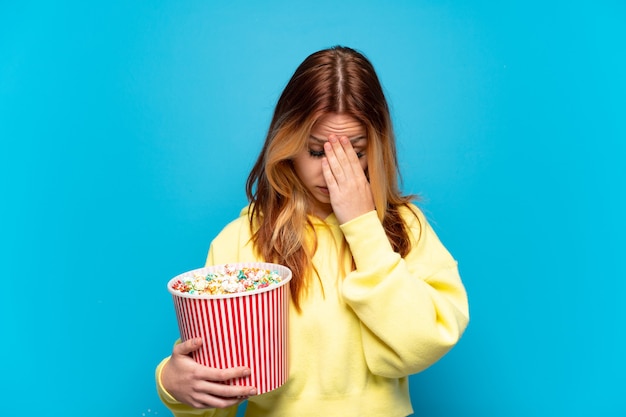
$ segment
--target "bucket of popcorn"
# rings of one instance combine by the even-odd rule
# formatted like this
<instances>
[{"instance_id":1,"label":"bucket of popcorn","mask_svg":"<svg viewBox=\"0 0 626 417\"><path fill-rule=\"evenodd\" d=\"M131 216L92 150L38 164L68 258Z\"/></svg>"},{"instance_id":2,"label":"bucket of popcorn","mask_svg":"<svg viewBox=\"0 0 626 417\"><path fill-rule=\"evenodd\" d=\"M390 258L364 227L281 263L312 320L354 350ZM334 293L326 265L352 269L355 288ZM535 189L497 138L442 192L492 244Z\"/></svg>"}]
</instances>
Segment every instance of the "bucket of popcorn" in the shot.
<instances>
[{"instance_id":1,"label":"bucket of popcorn","mask_svg":"<svg viewBox=\"0 0 626 417\"><path fill-rule=\"evenodd\" d=\"M232 385L255 386L260 394L276 389L286 381L288 374L288 315L290 295L288 283L292 276L290 269L281 265L269 263L249 262L214 266L197 269L180 274L169 281L168 290L172 295L182 342L199 336L204 340L202 347L191 355L197 362L206 366L223 369L245 365L251 369L251 376L228 381Z\"/></svg>"}]
</instances>

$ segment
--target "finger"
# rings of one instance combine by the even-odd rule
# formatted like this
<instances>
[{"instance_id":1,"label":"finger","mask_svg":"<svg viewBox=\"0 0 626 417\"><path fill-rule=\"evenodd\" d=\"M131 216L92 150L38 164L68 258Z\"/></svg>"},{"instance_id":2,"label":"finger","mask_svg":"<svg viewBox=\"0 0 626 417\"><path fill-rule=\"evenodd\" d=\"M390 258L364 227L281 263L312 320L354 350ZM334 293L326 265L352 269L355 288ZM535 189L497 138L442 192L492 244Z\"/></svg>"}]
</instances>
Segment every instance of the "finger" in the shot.
<instances>
[{"instance_id":1,"label":"finger","mask_svg":"<svg viewBox=\"0 0 626 417\"><path fill-rule=\"evenodd\" d=\"M334 154L341 166L345 166L348 161L348 155L347 157L348 149L345 147L347 142L347 147L351 148L351 144L346 136L341 136L343 137L338 137L334 140L330 142L333 149Z\"/></svg>"},{"instance_id":2,"label":"finger","mask_svg":"<svg viewBox=\"0 0 626 417\"><path fill-rule=\"evenodd\" d=\"M342 181L345 175L342 164L342 160L344 161L343 164L345 164L345 155L342 149L341 145L338 140L335 136L330 136L329 141L324 144L324 149L327 161L331 171L337 182Z\"/></svg>"},{"instance_id":3,"label":"finger","mask_svg":"<svg viewBox=\"0 0 626 417\"><path fill-rule=\"evenodd\" d=\"M212 368L206 368L210 374L207 378L203 378L211 381L225 382L235 379L244 378L250 376L251 372L250 368L241 366L243 367L238 367L222 369Z\"/></svg>"},{"instance_id":4,"label":"finger","mask_svg":"<svg viewBox=\"0 0 626 417\"><path fill-rule=\"evenodd\" d=\"M335 191L338 187L337 182L333 174L329 164L328 157L322 158L322 170L325 181L327 187L331 193Z\"/></svg>"},{"instance_id":5,"label":"finger","mask_svg":"<svg viewBox=\"0 0 626 417\"><path fill-rule=\"evenodd\" d=\"M349 139L345 136L338 139L340 143L344 154L345 154L346 160L350 163L351 167L360 166L359 158L352 144Z\"/></svg>"},{"instance_id":6,"label":"finger","mask_svg":"<svg viewBox=\"0 0 626 417\"><path fill-rule=\"evenodd\" d=\"M198 391L222 398L238 398L247 397L252 395L256 395L258 391L256 387L250 386L234 385L230 385L222 383L209 381L205 381L202 385L198 386Z\"/></svg>"},{"instance_id":7,"label":"finger","mask_svg":"<svg viewBox=\"0 0 626 417\"><path fill-rule=\"evenodd\" d=\"M225 397L216 394L213 386L205 386L203 387L196 387L189 393L189 397L187 403L195 408L224 408L238 403L248 398L250 396L245 394L246 390L243 391L243 395L237 396L229 396Z\"/></svg>"},{"instance_id":8,"label":"finger","mask_svg":"<svg viewBox=\"0 0 626 417\"><path fill-rule=\"evenodd\" d=\"M341 136L338 141L338 145L339 149L334 150L340 164L342 164L345 177L354 180L361 180L366 178L363 167L354 147L347 136Z\"/></svg>"},{"instance_id":9,"label":"finger","mask_svg":"<svg viewBox=\"0 0 626 417\"><path fill-rule=\"evenodd\" d=\"M229 381L239 381L251 375L251 370L247 367L239 367L224 369L215 368L204 366L194 361L189 364L189 370L193 375L193 379L206 388L208 384L217 384L217 388L231 387L228 384ZM236 396L243 395L240 393L235 393ZM241 384L236 386L237 387L241 387ZM229 391L223 391L227 393ZM225 395L224 393L219 395ZM253 387L248 387L249 389Z\"/></svg>"},{"instance_id":10,"label":"finger","mask_svg":"<svg viewBox=\"0 0 626 417\"><path fill-rule=\"evenodd\" d=\"M175 354L184 355L188 355L193 352L197 350L202 346L203 342L202 338L194 338L178 344L174 347L173 352Z\"/></svg>"},{"instance_id":11,"label":"finger","mask_svg":"<svg viewBox=\"0 0 626 417\"><path fill-rule=\"evenodd\" d=\"M257 394L258 390L254 387L250 386L230 385L220 382L215 382L203 380L197 383L192 389L190 393L190 400L195 408L222 408L239 403L249 397Z\"/></svg>"},{"instance_id":12,"label":"finger","mask_svg":"<svg viewBox=\"0 0 626 417\"><path fill-rule=\"evenodd\" d=\"M208 393L197 392L190 395L190 405L195 408L224 408L232 406L237 404L247 399L249 396L245 396L225 398L213 395Z\"/></svg>"},{"instance_id":13,"label":"finger","mask_svg":"<svg viewBox=\"0 0 626 417\"><path fill-rule=\"evenodd\" d=\"M353 146L347 136L340 136L336 142L332 143L335 157L336 156L338 164L342 167L343 175L347 178L352 178L361 176L363 171L359 159Z\"/></svg>"}]
</instances>

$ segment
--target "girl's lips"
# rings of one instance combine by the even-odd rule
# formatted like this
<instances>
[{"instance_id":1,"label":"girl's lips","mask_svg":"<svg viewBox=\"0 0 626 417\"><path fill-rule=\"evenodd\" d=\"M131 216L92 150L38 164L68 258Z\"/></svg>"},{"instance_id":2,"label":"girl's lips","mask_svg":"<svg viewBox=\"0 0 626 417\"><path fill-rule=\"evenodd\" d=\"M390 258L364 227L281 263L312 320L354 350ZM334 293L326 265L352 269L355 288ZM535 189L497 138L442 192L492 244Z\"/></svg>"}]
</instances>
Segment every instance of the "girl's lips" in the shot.
<instances>
[{"instance_id":1,"label":"girl's lips","mask_svg":"<svg viewBox=\"0 0 626 417\"><path fill-rule=\"evenodd\" d=\"M322 186L318 187L318 188L321 192L325 194L329 194L328 188L326 187L320 187Z\"/></svg>"}]
</instances>

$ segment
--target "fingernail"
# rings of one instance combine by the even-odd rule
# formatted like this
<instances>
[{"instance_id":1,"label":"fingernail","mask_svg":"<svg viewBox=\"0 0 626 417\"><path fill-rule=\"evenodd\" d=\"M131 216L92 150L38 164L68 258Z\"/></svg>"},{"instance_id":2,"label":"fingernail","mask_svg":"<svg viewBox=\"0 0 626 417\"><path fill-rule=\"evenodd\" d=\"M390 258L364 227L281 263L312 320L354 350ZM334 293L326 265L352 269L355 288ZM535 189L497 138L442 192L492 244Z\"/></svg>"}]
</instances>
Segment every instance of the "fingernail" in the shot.
<instances>
[{"instance_id":1,"label":"fingernail","mask_svg":"<svg viewBox=\"0 0 626 417\"><path fill-rule=\"evenodd\" d=\"M249 369L247 369L243 371L243 376L246 377L251 375L251 370Z\"/></svg>"},{"instance_id":2,"label":"fingernail","mask_svg":"<svg viewBox=\"0 0 626 417\"><path fill-rule=\"evenodd\" d=\"M256 388L252 388L249 392L249 395L256 395L257 393L257 392Z\"/></svg>"}]
</instances>

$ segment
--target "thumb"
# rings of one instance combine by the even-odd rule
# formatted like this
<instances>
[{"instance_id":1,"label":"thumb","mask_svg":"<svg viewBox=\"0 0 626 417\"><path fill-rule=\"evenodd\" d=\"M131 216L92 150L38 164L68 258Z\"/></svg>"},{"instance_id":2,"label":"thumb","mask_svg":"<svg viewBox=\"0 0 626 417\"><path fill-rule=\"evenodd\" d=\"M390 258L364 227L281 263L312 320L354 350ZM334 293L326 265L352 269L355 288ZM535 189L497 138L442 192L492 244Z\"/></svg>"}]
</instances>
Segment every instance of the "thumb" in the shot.
<instances>
[{"instance_id":1,"label":"thumb","mask_svg":"<svg viewBox=\"0 0 626 417\"><path fill-rule=\"evenodd\" d=\"M197 350L202 346L203 342L202 338L194 338L186 341L182 343L177 344L174 348L174 354L187 355Z\"/></svg>"}]
</instances>

